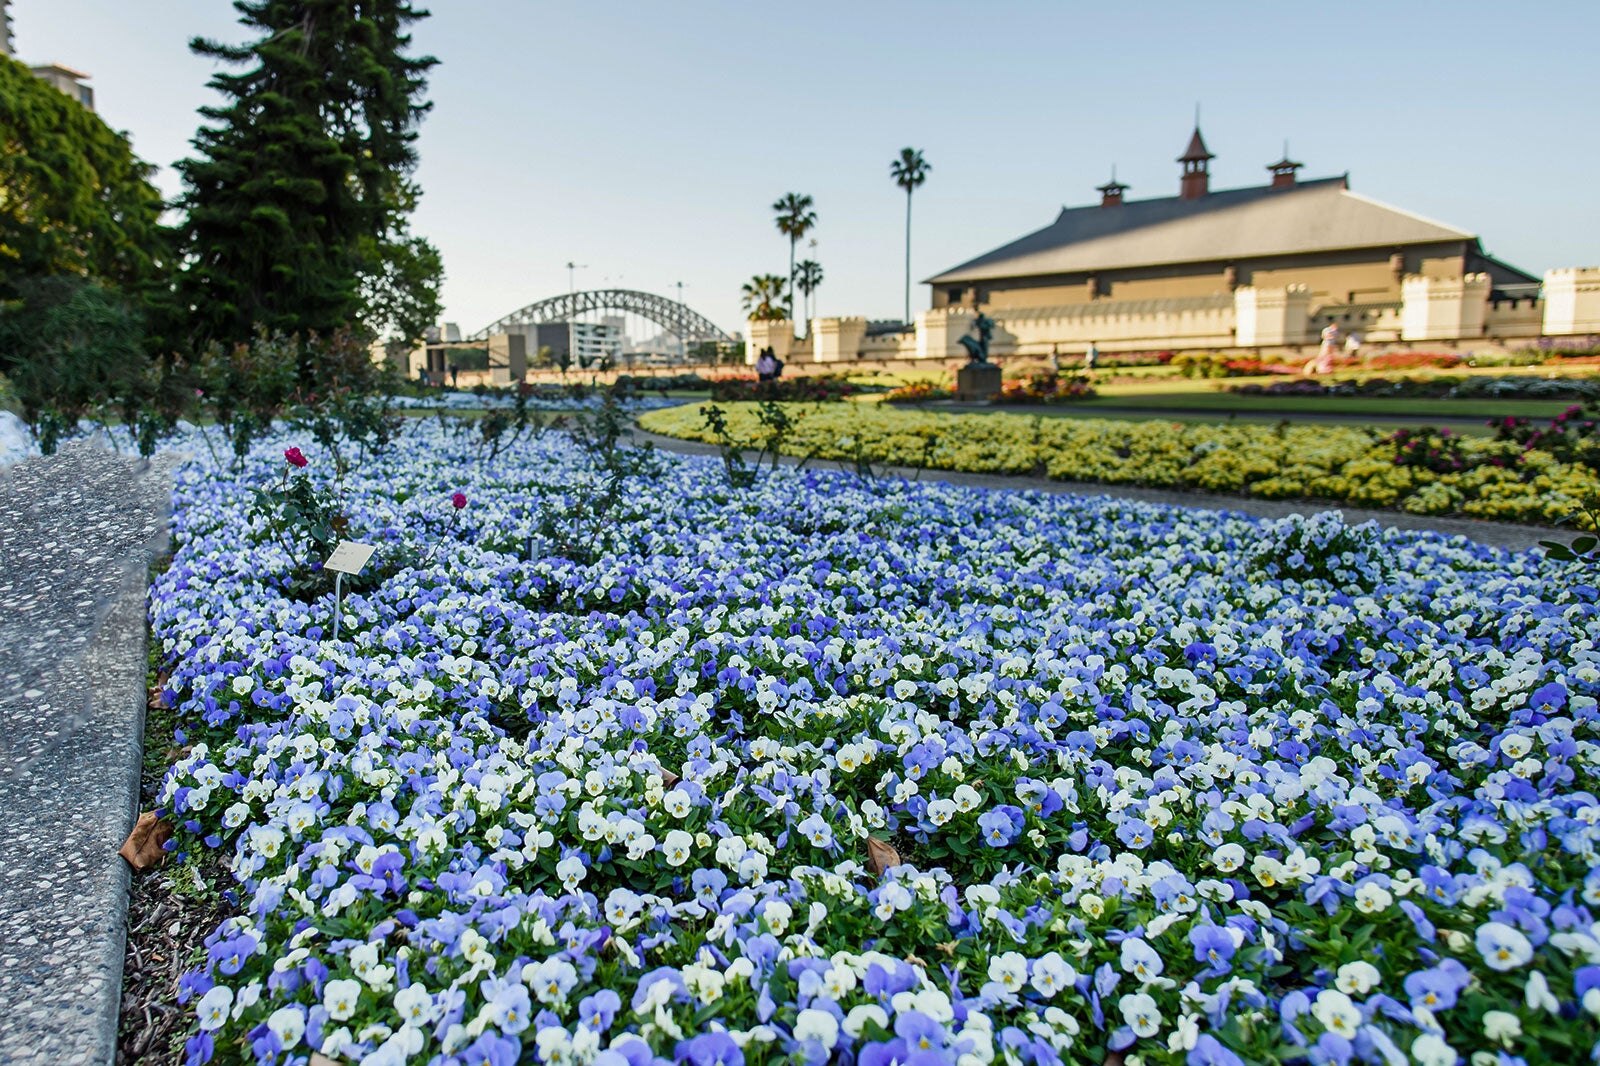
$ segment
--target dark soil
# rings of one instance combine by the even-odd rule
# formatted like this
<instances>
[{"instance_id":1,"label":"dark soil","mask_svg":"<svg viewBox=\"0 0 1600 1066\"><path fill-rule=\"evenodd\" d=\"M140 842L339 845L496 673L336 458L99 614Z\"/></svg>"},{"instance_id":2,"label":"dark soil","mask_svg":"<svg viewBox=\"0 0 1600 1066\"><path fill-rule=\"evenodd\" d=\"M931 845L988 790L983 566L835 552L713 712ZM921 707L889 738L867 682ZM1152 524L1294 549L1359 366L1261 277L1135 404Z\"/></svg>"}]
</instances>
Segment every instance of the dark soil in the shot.
<instances>
[{"instance_id":1,"label":"dark soil","mask_svg":"<svg viewBox=\"0 0 1600 1066\"><path fill-rule=\"evenodd\" d=\"M177 1004L178 978L203 960L203 939L233 910L223 897L220 887L229 883L225 869L208 855L177 864L170 858L156 869L134 876L129 903L117 1056L117 1063L177 1064L184 1062L183 1043L194 1030L193 1004ZM145 753L141 786L141 810L155 809L161 781L170 765L182 756L172 746L174 715L157 697L159 686L152 667L150 687L152 697L145 728Z\"/></svg>"}]
</instances>

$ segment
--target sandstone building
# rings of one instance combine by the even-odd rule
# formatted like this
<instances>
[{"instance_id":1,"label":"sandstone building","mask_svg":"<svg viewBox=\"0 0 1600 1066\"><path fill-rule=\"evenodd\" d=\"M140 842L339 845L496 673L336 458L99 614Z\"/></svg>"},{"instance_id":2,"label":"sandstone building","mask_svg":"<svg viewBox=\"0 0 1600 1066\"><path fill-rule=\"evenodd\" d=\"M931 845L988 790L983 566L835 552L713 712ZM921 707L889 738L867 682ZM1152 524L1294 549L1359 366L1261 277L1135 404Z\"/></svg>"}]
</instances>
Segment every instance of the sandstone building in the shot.
<instances>
[{"instance_id":1,"label":"sandstone building","mask_svg":"<svg viewBox=\"0 0 1600 1066\"><path fill-rule=\"evenodd\" d=\"M1539 279L1484 254L1477 236L1351 192L1347 175L1304 181L1296 179L1302 165L1286 157L1268 167L1272 181L1261 186L1215 191L1209 189L1209 152L1197 128L1179 161L1183 167L1176 196L1127 200L1127 187L1114 179L1101 187L1098 205L1062 209L1052 224L932 277L933 307L966 306L994 313L1013 308L1037 308L1107 301L1138 301L1228 297L1240 287L1306 286L1313 308L1400 301L1405 277L1450 278L1485 273L1494 288L1526 293Z\"/></svg>"},{"instance_id":2,"label":"sandstone building","mask_svg":"<svg viewBox=\"0 0 1600 1066\"><path fill-rule=\"evenodd\" d=\"M1374 200L1351 190L1348 175L1300 181L1301 164L1285 156L1266 168L1271 179L1261 186L1212 191L1208 168L1213 157L1197 127L1180 158L1176 195L1135 200L1116 178L1099 187L1099 203L1062 209L1051 224L929 278L931 305L910 329L874 329L862 318L817 319L803 342L794 340L790 323L750 322L748 352L772 345L785 357L820 361L960 357L959 341L980 312L996 320L993 350L998 356L1082 353L1092 342L1105 352L1195 349L1294 349L1312 343L1330 321L1374 344L1426 341L1523 343L1539 336L1600 333L1600 268L1555 270L1541 279L1486 253L1477 235Z\"/></svg>"}]
</instances>

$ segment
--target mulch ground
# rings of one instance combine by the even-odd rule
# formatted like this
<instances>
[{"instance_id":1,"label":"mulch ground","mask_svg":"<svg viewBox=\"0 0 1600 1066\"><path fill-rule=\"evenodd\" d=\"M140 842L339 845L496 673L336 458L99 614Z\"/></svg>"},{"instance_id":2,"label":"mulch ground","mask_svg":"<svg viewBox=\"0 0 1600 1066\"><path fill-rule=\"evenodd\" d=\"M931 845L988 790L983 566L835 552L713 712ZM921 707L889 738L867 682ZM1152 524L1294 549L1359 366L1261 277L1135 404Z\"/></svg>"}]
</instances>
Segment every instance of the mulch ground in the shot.
<instances>
[{"instance_id":1,"label":"mulch ground","mask_svg":"<svg viewBox=\"0 0 1600 1066\"><path fill-rule=\"evenodd\" d=\"M117 1055L117 1063L181 1064L184 1060L183 1043L194 1030L193 1004L177 1004L178 979L203 959L203 941L233 909L221 895L220 887L232 884L221 864L204 855L207 865L177 864L170 857L154 870L134 875L129 902ZM172 733L172 712L163 707L153 690L145 734L147 748L141 784L141 810L154 810L163 776L179 753L168 750Z\"/></svg>"}]
</instances>

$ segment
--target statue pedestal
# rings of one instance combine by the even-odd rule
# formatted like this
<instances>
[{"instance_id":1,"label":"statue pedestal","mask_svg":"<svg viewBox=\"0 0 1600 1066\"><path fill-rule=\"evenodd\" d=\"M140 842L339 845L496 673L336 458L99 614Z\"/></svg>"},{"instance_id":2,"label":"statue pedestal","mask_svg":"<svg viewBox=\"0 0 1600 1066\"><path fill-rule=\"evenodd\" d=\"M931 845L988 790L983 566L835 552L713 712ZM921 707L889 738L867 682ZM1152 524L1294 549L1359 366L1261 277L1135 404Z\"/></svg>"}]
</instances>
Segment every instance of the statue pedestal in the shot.
<instances>
[{"instance_id":1,"label":"statue pedestal","mask_svg":"<svg viewBox=\"0 0 1600 1066\"><path fill-rule=\"evenodd\" d=\"M1002 374L999 366L989 363L971 362L957 370L956 399L963 401L989 401L999 394L1001 387Z\"/></svg>"}]
</instances>

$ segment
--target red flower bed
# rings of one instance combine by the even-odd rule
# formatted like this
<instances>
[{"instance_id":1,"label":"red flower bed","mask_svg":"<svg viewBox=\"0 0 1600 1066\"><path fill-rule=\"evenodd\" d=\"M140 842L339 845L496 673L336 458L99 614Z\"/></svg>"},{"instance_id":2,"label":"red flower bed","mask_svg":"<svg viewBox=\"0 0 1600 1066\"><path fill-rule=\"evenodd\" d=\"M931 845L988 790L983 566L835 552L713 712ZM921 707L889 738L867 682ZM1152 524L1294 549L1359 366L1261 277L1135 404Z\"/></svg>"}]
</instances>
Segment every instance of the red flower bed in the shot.
<instances>
[{"instance_id":1,"label":"red flower bed","mask_svg":"<svg viewBox=\"0 0 1600 1066\"><path fill-rule=\"evenodd\" d=\"M1374 369L1397 370L1432 368L1448 369L1458 366L1462 361L1462 356L1453 353L1409 351L1378 354L1363 360L1358 364L1361 369Z\"/></svg>"},{"instance_id":2,"label":"red flower bed","mask_svg":"<svg viewBox=\"0 0 1600 1066\"><path fill-rule=\"evenodd\" d=\"M1298 374L1301 368L1275 363L1269 363L1257 358L1238 358L1225 361L1224 366L1228 376L1249 376Z\"/></svg>"}]
</instances>

